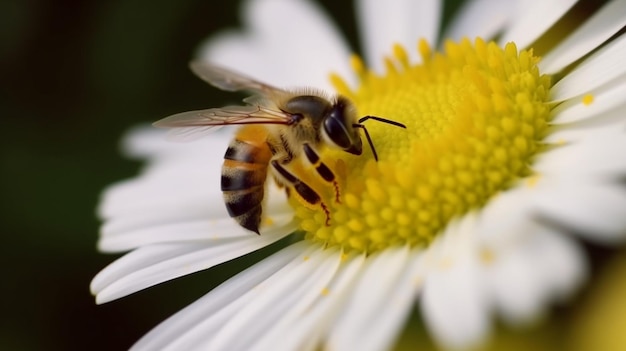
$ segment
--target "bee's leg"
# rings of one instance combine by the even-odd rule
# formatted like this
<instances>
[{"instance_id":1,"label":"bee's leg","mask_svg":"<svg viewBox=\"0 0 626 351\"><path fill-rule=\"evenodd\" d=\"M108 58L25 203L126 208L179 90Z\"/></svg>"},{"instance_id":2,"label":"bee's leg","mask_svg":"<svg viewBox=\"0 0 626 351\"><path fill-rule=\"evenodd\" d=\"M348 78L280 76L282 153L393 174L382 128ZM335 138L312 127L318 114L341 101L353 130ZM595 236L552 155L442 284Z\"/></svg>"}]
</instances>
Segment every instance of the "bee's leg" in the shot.
<instances>
[{"instance_id":1,"label":"bee's leg","mask_svg":"<svg viewBox=\"0 0 626 351\"><path fill-rule=\"evenodd\" d=\"M267 143L274 158L278 160L281 164L285 165L290 163L293 160L294 156L288 144L288 143L283 134L281 134L277 141L275 138L268 138Z\"/></svg>"},{"instance_id":2,"label":"bee's leg","mask_svg":"<svg viewBox=\"0 0 626 351\"><path fill-rule=\"evenodd\" d=\"M290 184L298 194L303 199L308 203L312 205L320 205L326 216L326 225L329 226L330 224L330 214L326 205L322 202L321 198L317 192L308 185L299 179L290 172L277 160L272 160L271 163L272 166L284 180Z\"/></svg>"},{"instance_id":3,"label":"bee's leg","mask_svg":"<svg viewBox=\"0 0 626 351\"><path fill-rule=\"evenodd\" d=\"M279 139L268 136L266 142L274 159L278 161L280 164L285 165L289 164L293 159L294 156L290 149L284 136L281 134ZM284 188L287 198L291 198L290 187L286 186L285 182L278 177L274 176L274 180L278 187L279 188Z\"/></svg>"},{"instance_id":4,"label":"bee's leg","mask_svg":"<svg viewBox=\"0 0 626 351\"><path fill-rule=\"evenodd\" d=\"M305 155L307 159L315 168L318 174L326 181L333 184L335 192L335 199L337 203L341 203L340 198L340 192L339 187L334 174L328 166L322 162L317 152L308 143L304 143L303 146Z\"/></svg>"}]
</instances>

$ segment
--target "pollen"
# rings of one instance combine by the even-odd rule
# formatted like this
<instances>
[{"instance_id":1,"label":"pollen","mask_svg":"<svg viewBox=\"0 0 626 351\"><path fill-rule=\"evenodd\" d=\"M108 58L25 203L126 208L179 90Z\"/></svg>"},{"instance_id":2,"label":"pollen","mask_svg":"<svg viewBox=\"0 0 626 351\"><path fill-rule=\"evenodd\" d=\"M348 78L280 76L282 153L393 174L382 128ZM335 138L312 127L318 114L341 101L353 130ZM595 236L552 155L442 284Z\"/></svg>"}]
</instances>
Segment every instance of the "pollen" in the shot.
<instances>
[{"instance_id":1,"label":"pollen","mask_svg":"<svg viewBox=\"0 0 626 351\"><path fill-rule=\"evenodd\" d=\"M490 199L519 181L534 176L531 167L533 158L545 148L542 142L548 131L550 108L548 100L551 83L549 76L540 74L537 64L539 59L530 51L519 51L513 42L501 48L494 42L463 40L459 42L446 41L441 52L435 51L423 40L418 43L416 50L422 57L420 64L412 64L405 48L395 44L392 56L385 59L386 73L380 74L368 69L357 56L350 61L358 80L358 87L352 88L336 74L330 78L338 92L354 102L360 116L378 116L405 124L406 129L371 120L364 122L378 154L378 163L364 140L363 154L358 156L328 148L322 152L323 161L338 175L339 200L332 189L320 195L328 210L329 222L319 209L307 207L295 200L291 200L307 239L330 246L339 246L346 252L354 251L372 253L394 245L426 246L455 218L485 205Z\"/></svg>"}]
</instances>

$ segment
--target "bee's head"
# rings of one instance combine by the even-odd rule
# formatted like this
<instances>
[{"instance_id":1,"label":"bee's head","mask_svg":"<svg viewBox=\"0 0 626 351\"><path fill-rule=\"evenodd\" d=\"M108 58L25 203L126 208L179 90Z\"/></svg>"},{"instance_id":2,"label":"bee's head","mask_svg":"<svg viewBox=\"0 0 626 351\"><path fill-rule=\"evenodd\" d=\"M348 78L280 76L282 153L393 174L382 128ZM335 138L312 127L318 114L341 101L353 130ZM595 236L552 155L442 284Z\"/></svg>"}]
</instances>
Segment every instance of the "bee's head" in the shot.
<instances>
[{"instance_id":1,"label":"bee's head","mask_svg":"<svg viewBox=\"0 0 626 351\"><path fill-rule=\"evenodd\" d=\"M357 128L355 128L355 119L356 111L353 105L344 98L339 97L337 101L332 107L330 112L324 120L322 127L322 133L330 145L355 155L362 155L362 142Z\"/></svg>"},{"instance_id":2,"label":"bee's head","mask_svg":"<svg viewBox=\"0 0 626 351\"><path fill-rule=\"evenodd\" d=\"M344 98L340 97L323 123L322 133L330 144L347 152L356 155L362 155L362 144L359 132L359 128L363 130L373 154L374 159L378 162L378 156L368 131L362 123L370 119L403 128L407 128L404 124L391 120L375 116L365 116L356 120L356 110L352 104Z\"/></svg>"}]
</instances>

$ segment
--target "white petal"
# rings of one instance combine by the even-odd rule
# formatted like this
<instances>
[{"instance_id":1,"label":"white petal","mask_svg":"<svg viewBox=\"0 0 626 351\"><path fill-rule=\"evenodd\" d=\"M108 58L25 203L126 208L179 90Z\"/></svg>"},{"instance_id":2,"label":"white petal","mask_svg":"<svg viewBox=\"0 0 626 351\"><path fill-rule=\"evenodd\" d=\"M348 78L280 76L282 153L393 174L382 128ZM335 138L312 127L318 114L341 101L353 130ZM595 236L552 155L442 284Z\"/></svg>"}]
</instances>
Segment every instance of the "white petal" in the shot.
<instances>
[{"instance_id":1,"label":"white petal","mask_svg":"<svg viewBox=\"0 0 626 351\"><path fill-rule=\"evenodd\" d=\"M280 227L276 232L267 232L260 236L252 234L246 238L224 239L209 241L180 244L176 243L168 244L159 244L142 247L124 256L111 264L98 274L92 282L92 292L96 294L97 303L107 302L172 279L206 269L249 253L269 245L291 233ZM233 230L244 230L233 227Z\"/></svg>"},{"instance_id":2,"label":"white petal","mask_svg":"<svg viewBox=\"0 0 626 351\"><path fill-rule=\"evenodd\" d=\"M573 241L548 227L535 221L538 212L535 205L535 192L529 190L529 186L523 182L511 190L504 192L491 200L479 214L477 226L474 231L478 244L474 252L475 257L480 263L484 288L489 304L498 310L509 323L517 323L528 322L537 317L551 300L564 298L579 286L586 274L585 260L579 248Z\"/></svg>"},{"instance_id":3,"label":"white petal","mask_svg":"<svg viewBox=\"0 0 626 351\"><path fill-rule=\"evenodd\" d=\"M290 276L266 286L248 306L226 323L222 329L207 345L207 349L222 350L230 349L237 350L248 350L255 346L258 339L263 337L264 333L290 314L300 314L306 311L322 292L324 287L329 283L338 268L341 256L337 251L327 250L321 248L307 257Z\"/></svg>"},{"instance_id":4,"label":"white petal","mask_svg":"<svg viewBox=\"0 0 626 351\"><path fill-rule=\"evenodd\" d=\"M485 287L491 304L501 312L506 320L513 323L527 322L536 317L552 299L558 299L573 291L581 282L585 275L584 257L574 242L535 220L542 215L535 207L535 192L522 182L516 187L500 195L494 199L481 211L476 232L480 245L476 252L484 270Z\"/></svg>"},{"instance_id":5,"label":"white petal","mask_svg":"<svg viewBox=\"0 0 626 351\"><path fill-rule=\"evenodd\" d=\"M98 243L99 250L103 252L122 252L148 245L171 242L185 242L203 240L209 240L247 238L253 233L237 225L232 218L226 218L219 220L201 219L201 220L164 223L122 232L116 235L102 235ZM263 235L271 231L290 232L297 230L297 225L293 220L293 212L279 215L275 214L269 217L273 222L269 225L262 225L259 232Z\"/></svg>"},{"instance_id":6,"label":"white petal","mask_svg":"<svg viewBox=\"0 0 626 351\"><path fill-rule=\"evenodd\" d=\"M226 212L220 194L219 198L204 197L195 201L181 201L187 199L179 199L180 201L171 201L165 205L158 207L145 204L142 208L117 215L106 222L102 229L98 244L99 251L108 252L118 252L127 251L145 245L168 242L181 242L195 240L210 240L227 238L248 237L251 232L240 227ZM259 230L261 234L274 231L292 231L297 228L292 221L293 217L293 211L286 202L275 201L276 195L268 194L269 199L264 207L264 219ZM279 193L279 197L284 199L284 193Z\"/></svg>"},{"instance_id":7,"label":"white petal","mask_svg":"<svg viewBox=\"0 0 626 351\"><path fill-rule=\"evenodd\" d=\"M618 79L613 82L602 87L587 91L586 94L593 96L593 102L589 103L585 103L582 98L568 100L562 103L553 109L552 114L556 117L550 122L554 124L561 124L581 121L593 117L602 117L602 115L617 109L623 110L623 107L626 103L624 98L626 95L626 77L623 79ZM626 115L622 120L626 121Z\"/></svg>"},{"instance_id":8,"label":"white petal","mask_svg":"<svg viewBox=\"0 0 626 351\"><path fill-rule=\"evenodd\" d=\"M421 299L421 306L428 328L438 342L446 347L455 348L464 348L477 344L483 339L490 329L490 318L483 294L476 263L460 260L448 269L430 274L425 282Z\"/></svg>"},{"instance_id":9,"label":"white petal","mask_svg":"<svg viewBox=\"0 0 626 351\"><path fill-rule=\"evenodd\" d=\"M541 176L553 176L566 177L570 176L574 178L583 180L606 181L613 180L626 174L626 133L603 133L589 136L582 142L567 144L539 155L532 166Z\"/></svg>"},{"instance_id":10,"label":"white petal","mask_svg":"<svg viewBox=\"0 0 626 351\"><path fill-rule=\"evenodd\" d=\"M211 350L218 349L211 345L214 341L231 323L234 318L247 313L249 308L255 308L260 300L264 299L269 294L275 294L276 290L284 292L283 288L287 285L291 286L295 282L304 280L302 272L311 268L310 259L315 252L319 252L319 246L306 242L298 243L299 255L283 265L279 270L255 286L239 295L235 295L232 303L226 305L216 313L204 315L204 320L194 326L177 340L168 346L168 350ZM263 327L265 323L261 323L259 327Z\"/></svg>"},{"instance_id":11,"label":"white petal","mask_svg":"<svg viewBox=\"0 0 626 351\"><path fill-rule=\"evenodd\" d=\"M573 179L569 178L552 176L539 179L535 187L527 189L534 193L536 214L542 218L548 219L563 227L583 236L590 240L601 243L613 244L624 241L626 235L626 217L623 212L626 207L626 192L620 185L607 182L598 182L582 181L578 178Z\"/></svg>"},{"instance_id":12,"label":"white petal","mask_svg":"<svg viewBox=\"0 0 626 351\"><path fill-rule=\"evenodd\" d=\"M383 350L389 348L401 330L402 322L407 318L410 311L410 306L417 291L419 282L416 269L419 265L419 258L415 252L411 252L406 248L389 248L369 258L363 273L354 290L354 294L350 296L328 338L327 349L338 350Z\"/></svg>"},{"instance_id":13,"label":"white petal","mask_svg":"<svg viewBox=\"0 0 626 351\"><path fill-rule=\"evenodd\" d=\"M249 291L234 296L234 301L226 304L214 312L205 314L203 319L196 324L189 326L189 329L169 340L166 340L167 346L159 349L172 351L183 350L199 350L197 351L207 350L206 344L216 335L227 322L243 310L253 303L254 298L254 294ZM140 349L151 350L150 348L142 348ZM252 291L256 288L251 287Z\"/></svg>"},{"instance_id":14,"label":"white petal","mask_svg":"<svg viewBox=\"0 0 626 351\"><path fill-rule=\"evenodd\" d=\"M221 169L221 161L218 167L214 164L205 164L201 161L197 161L187 167L172 165L150 172L134 179L116 184L106 189L100 204L99 213L100 217L117 221L116 230L147 224L160 223L185 220L189 218L220 219L228 217L220 187ZM291 211L288 207L284 190L280 190L272 180L268 179L265 196L267 200L265 214L284 213Z\"/></svg>"},{"instance_id":15,"label":"white petal","mask_svg":"<svg viewBox=\"0 0 626 351\"><path fill-rule=\"evenodd\" d=\"M313 302L314 306L308 309L304 313L296 314L291 313L280 320L271 330L267 331L255 347L256 350L266 350L270 349L285 350L304 350L309 349L313 350L321 344L323 337L331 327L332 321L337 314L341 312L362 270L365 259L364 254L353 257L343 258L339 270L333 279L328 285L326 294L319 294L317 300Z\"/></svg>"},{"instance_id":16,"label":"white petal","mask_svg":"<svg viewBox=\"0 0 626 351\"><path fill-rule=\"evenodd\" d=\"M124 153L132 157L141 159L150 158L161 156L174 155L180 156L193 155L197 157L201 155L213 157L217 160L223 157L223 153L234 134L236 128L227 127L217 130L208 137L201 139L188 142L179 142L168 139L166 130L147 125L139 125L127 131L122 139L122 148ZM219 152L213 153L218 148Z\"/></svg>"},{"instance_id":17,"label":"white petal","mask_svg":"<svg viewBox=\"0 0 626 351\"><path fill-rule=\"evenodd\" d=\"M131 132L124 140L126 152L136 157L147 158L151 161L138 178L118 183L105 190L98 212L102 218L108 218L127 215L138 212L156 213L173 211L178 213L193 209L194 212L203 211L211 215L217 209L216 216L224 216L223 206L215 206L215 202L206 200L221 197L219 188L220 166L223 162L223 154L232 136L230 133L216 133L215 137L188 143L177 143L166 141L164 132L145 128L138 128Z\"/></svg>"},{"instance_id":18,"label":"white petal","mask_svg":"<svg viewBox=\"0 0 626 351\"><path fill-rule=\"evenodd\" d=\"M139 125L127 130L122 139L121 144L122 150L126 155L134 158L143 159L159 153L172 147L171 143L166 141L165 138L166 133L164 130L158 129L149 125Z\"/></svg>"},{"instance_id":19,"label":"white petal","mask_svg":"<svg viewBox=\"0 0 626 351\"><path fill-rule=\"evenodd\" d=\"M196 220L179 221L173 221L146 226L141 226L135 229L126 229L120 233L112 232L103 232L99 241L99 250L107 252L116 252L127 251L142 246L159 243L192 241L223 238L245 237L251 233L244 230L240 230L232 231L237 228L232 219L225 218L222 220L211 220L200 218Z\"/></svg>"},{"instance_id":20,"label":"white petal","mask_svg":"<svg viewBox=\"0 0 626 351\"><path fill-rule=\"evenodd\" d=\"M131 274L135 271L142 269L166 260L191 251L197 248L197 245L181 244L164 244L162 245L153 245L141 248L123 256L119 259L110 264L96 275L92 281L90 287L92 294L98 294L109 285L125 275Z\"/></svg>"},{"instance_id":21,"label":"white petal","mask_svg":"<svg viewBox=\"0 0 626 351\"><path fill-rule=\"evenodd\" d=\"M461 300L457 299L461 296L450 296L449 289L473 289L469 293L474 294L475 289L468 281L473 279L475 274L460 268L447 275L432 279L424 290L421 300L421 308L423 312L431 333L441 347L452 349L465 349L479 344L489 332L489 316L483 312L483 307L478 306L474 308L470 306L478 296L473 295L465 297ZM464 282L462 277L467 274L471 276ZM451 302L446 307L444 300Z\"/></svg>"},{"instance_id":22,"label":"white petal","mask_svg":"<svg viewBox=\"0 0 626 351\"><path fill-rule=\"evenodd\" d=\"M561 101L581 95L591 90L602 86L619 77L623 77L626 73L626 66L623 61L626 56L626 36L621 36L599 50L569 73L560 81L555 84L551 89L553 101Z\"/></svg>"},{"instance_id":23,"label":"white petal","mask_svg":"<svg viewBox=\"0 0 626 351\"><path fill-rule=\"evenodd\" d=\"M556 47L545 55L539 63L540 71L544 73L551 74L557 73L573 62L577 60L597 47L626 25L626 2L619 0L608 2L604 6Z\"/></svg>"},{"instance_id":24,"label":"white petal","mask_svg":"<svg viewBox=\"0 0 626 351\"><path fill-rule=\"evenodd\" d=\"M541 270L550 268L539 266L536 261L537 257L520 249L502 253L502 257L496 256L492 265L490 274L488 276L490 282L489 289L495 306L503 316L508 323L530 322L539 315L547 301L546 291L540 279ZM527 235L532 236L533 232Z\"/></svg>"},{"instance_id":25,"label":"white petal","mask_svg":"<svg viewBox=\"0 0 626 351\"><path fill-rule=\"evenodd\" d=\"M549 230L545 227L536 223L530 227L526 228L524 235L519 237L518 242L510 247L492 251L493 258L485 265L489 288L495 307L500 311L507 322L514 324L527 323L539 317L548 303L555 299L561 299L574 291L582 282L586 274L585 259L580 250L572 240L567 237Z\"/></svg>"},{"instance_id":26,"label":"white petal","mask_svg":"<svg viewBox=\"0 0 626 351\"><path fill-rule=\"evenodd\" d=\"M514 17L516 20L502 35L498 42L503 45L509 42L515 42L518 48L525 48L538 38L563 16L578 0L556 0L548 1L538 0L536 1L527 1L521 2L518 11Z\"/></svg>"},{"instance_id":27,"label":"white petal","mask_svg":"<svg viewBox=\"0 0 626 351\"><path fill-rule=\"evenodd\" d=\"M207 326L207 322L215 318L216 314L241 300L244 295L253 296L249 292L256 286L286 266L299 255L304 253L306 248L309 244L305 242L300 242L286 248L256 264L228 280L197 301L188 306L153 329L133 346L133 350L149 350L162 349L169 345L176 344L183 349L189 349L194 343L190 334L194 334L202 339L206 338L209 334ZM230 308L230 315L234 314L238 309Z\"/></svg>"},{"instance_id":28,"label":"white petal","mask_svg":"<svg viewBox=\"0 0 626 351\"><path fill-rule=\"evenodd\" d=\"M490 245L496 247L500 246L507 247L516 242L519 235L524 235L517 231L511 230L511 228L518 228L522 229L527 224L532 212L530 194L520 185L509 190L500 193L490 200L478 214L476 233L484 240L490 243Z\"/></svg>"},{"instance_id":29,"label":"white petal","mask_svg":"<svg viewBox=\"0 0 626 351\"><path fill-rule=\"evenodd\" d=\"M369 65L379 73L383 73L384 64L383 57L392 55L393 44L400 44L406 48L413 62L417 62L418 58L415 48L420 38L426 39L431 46L436 43L442 8L441 0L423 0L419 1L407 0L382 1L376 0L360 0L355 5L357 9L357 19L361 35L361 40L365 58Z\"/></svg>"},{"instance_id":30,"label":"white petal","mask_svg":"<svg viewBox=\"0 0 626 351\"><path fill-rule=\"evenodd\" d=\"M350 83L354 83L352 71L349 65L350 50L348 45L343 39L340 32L321 9L310 1L300 0L250 0L244 7L244 22L248 27L242 32L229 32L210 39L202 45L198 55L201 59L228 66L262 81L281 87L313 86L332 92L333 88L329 81L329 73L336 72Z\"/></svg>"},{"instance_id":31,"label":"white petal","mask_svg":"<svg viewBox=\"0 0 626 351\"><path fill-rule=\"evenodd\" d=\"M221 193L216 190L207 191L218 187L218 179L213 180L214 186L205 184L210 177L201 177L197 186L190 186L195 183L189 180L190 173L173 175L172 179L160 180L156 182L140 179L129 183L127 188L114 187L108 191L103 203L108 211L106 215L107 220L101 231L98 249L108 252L116 252L129 250L139 246L157 243L205 239L233 238L237 236L248 236L250 232L238 228L232 230L234 222L227 213ZM293 210L286 201L284 192L276 187L271 181L265 195L267 200L263 208L265 220L260 229L263 234L272 228L292 228ZM182 185L190 187L185 191L179 189ZM162 188L168 191L158 192ZM134 200L134 196L143 198ZM122 198L115 198L118 194Z\"/></svg>"},{"instance_id":32,"label":"white petal","mask_svg":"<svg viewBox=\"0 0 626 351\"><path fill-rule=\"evenodd\" d=\"M569 143L580 143L603 136L609 137L622 136L626 133L626 116L621 109L617 108L597 116L573 123L559 125L555 125L552 132L542 140L547 144L560 145L565 145Z\"/></svg>"},{"instance_id":33,"label":"white petal","mask_svg":"<svg viewBox=\"0 0 626 351\"><path fill-rule=\"evenodd\" d=\"M466 348L477 345L487 335L490 328L490 312L484 289L479 263L476 258L474 238L476 231L476 218L474 214L467 214L459 220L450 223L443 234L429 248L427 254L433 259L432 266L424 284L421 300L421 307L427 327L438 343L447 348Z\"/></svg>"},{"instance_id":34,"label":"white petal","mask_svg":"<svg viewBox=\"0 0 626 351\"><path fill-rule=\"evenodd\" d=\"M533 257L540 261L539 265L543 268L540 271L544 283L549 290L548 294L557 301L567 298L586 280L588 271L586 258L581 248L576 241L572 238L547 227L543 227L542 230L538 230L536 237L534 238Z\"/></svg>"},{"instance_id":35,"label":"white petal","mask_svg":"<svg viewBox=\"0 0 626 351\"><path fill-rule=\"evenodd\" d=\"M101 239L110 240L115 240L120 237L128 235L129 232L145 231L162 226L170 226L180 224L193 226L197 223L203 222L213 228L220 228L225 224L230 225L233 221L225 216L219 217L217 210L214 216L203 203L202 206L185 206L181 208L176 207L172 208L168 207L157 212L153 211L143 211L140 213L134 212L125 214L121 213L117 215L105 222L101 229ZM211 237L190 235L180 240L199 239L207 239ZM217 209L220 206L210 206ZM216 233L216 231L211 232Z\"/></svg>"},{"instance_id":36,"label":"white petal","mask_svg":"<svg viewBox=\"0 0 626 351\"><path fill-rule=\"evenodd\" d=\"M476 37L480 37L487 40L496 36L509 23L511 16L515 14L515 7L510 1L494 0L474 0L470 1L466 1L458 11L454 18L450 21L450 25L442 39L451 39L457 41L465 37L472 39Z\"/></svg>"},{"instance_id":37,"label":"white petal","mask_svg":"<svg viewBox=\"0 0 626 351\"><path fill-rule=\"evenodd\" d=\"M99 210L100 216L105 219L131 215L142 215L148 213L158 214L162 212L167 212L172 209L179 209L174 211L179 213L189 209L195 212L202 212L210 218L223 218L226 213L223 206L219 201L222 197L219 187L219 167L214 174L207 174L202 172L199 174L179 173L177 169L172 176L165 173L160 173L158 178L139 177L132 180L116 184L105 190Z\"/></svg>"},{"instance_id":38,"label":"white petal","mask_svg":"<svg viewBox=\"0 0 626 351\"><path fill-rule=\"evenodd\" d=\"M421 287L425 276L424 269L423 258L421 254L417 252L411 252L410 262L408 262L402 274L395 283L394 287L387 297L388 301L376 315L375 319L376 323L364 323L360 332L363 338L359 338L357 345L362 345L361 350L383 350L390 349L398 336L402 330L412 306ZM359 331L355 331L355 335L359 335Z\"/></svg>"}]
</instances>

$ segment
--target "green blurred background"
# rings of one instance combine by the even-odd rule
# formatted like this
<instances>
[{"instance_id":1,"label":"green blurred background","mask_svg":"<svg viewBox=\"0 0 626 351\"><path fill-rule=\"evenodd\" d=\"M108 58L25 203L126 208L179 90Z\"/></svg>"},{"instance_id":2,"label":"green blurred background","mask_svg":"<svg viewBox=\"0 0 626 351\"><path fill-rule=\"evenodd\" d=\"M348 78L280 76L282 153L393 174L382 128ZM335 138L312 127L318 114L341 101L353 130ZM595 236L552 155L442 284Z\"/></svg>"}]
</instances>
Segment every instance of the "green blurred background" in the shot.
<instances>
[{"instance_id":1,"label":"green blurred background","mask_svg":"<svg viewBox=\"0 0 626 351\"><path fill-rule=\"evenodd\" d=\"M1 267L2 271L0 350L102 350L125 349L156 324L199 297L238 270L263 256L263 252L153 288L102 306L96 306L88 288L91 277L118 256L99 254L95 248L99 224L95 212L100 193L108 184L136 175L141 164L123 158L119 152L119 139L128 128L141 123L147 123L176 112L219 105L232 96L211 89L188 71L187 64L199 42L220 30L240 25L238 14L239 2L121 0L101 1L56 0L1 0L0 5L0 118L2 207L0 212L2 237ZM500 333L508 350L518 344L546 349L571 344L565 336L577 327L577 313L560 307L551 319L523 333ZM356 49L356 29L351 2L321 1L341 26ZM415 321L414 328L402 341L404 346L429 345L422 325ZM604 262L608 250L588 248L595 262ZM577 301L593 300L587 290ZM447 3L446 12L454 11L457 1Z\"/></svg>"}]
</instances>

